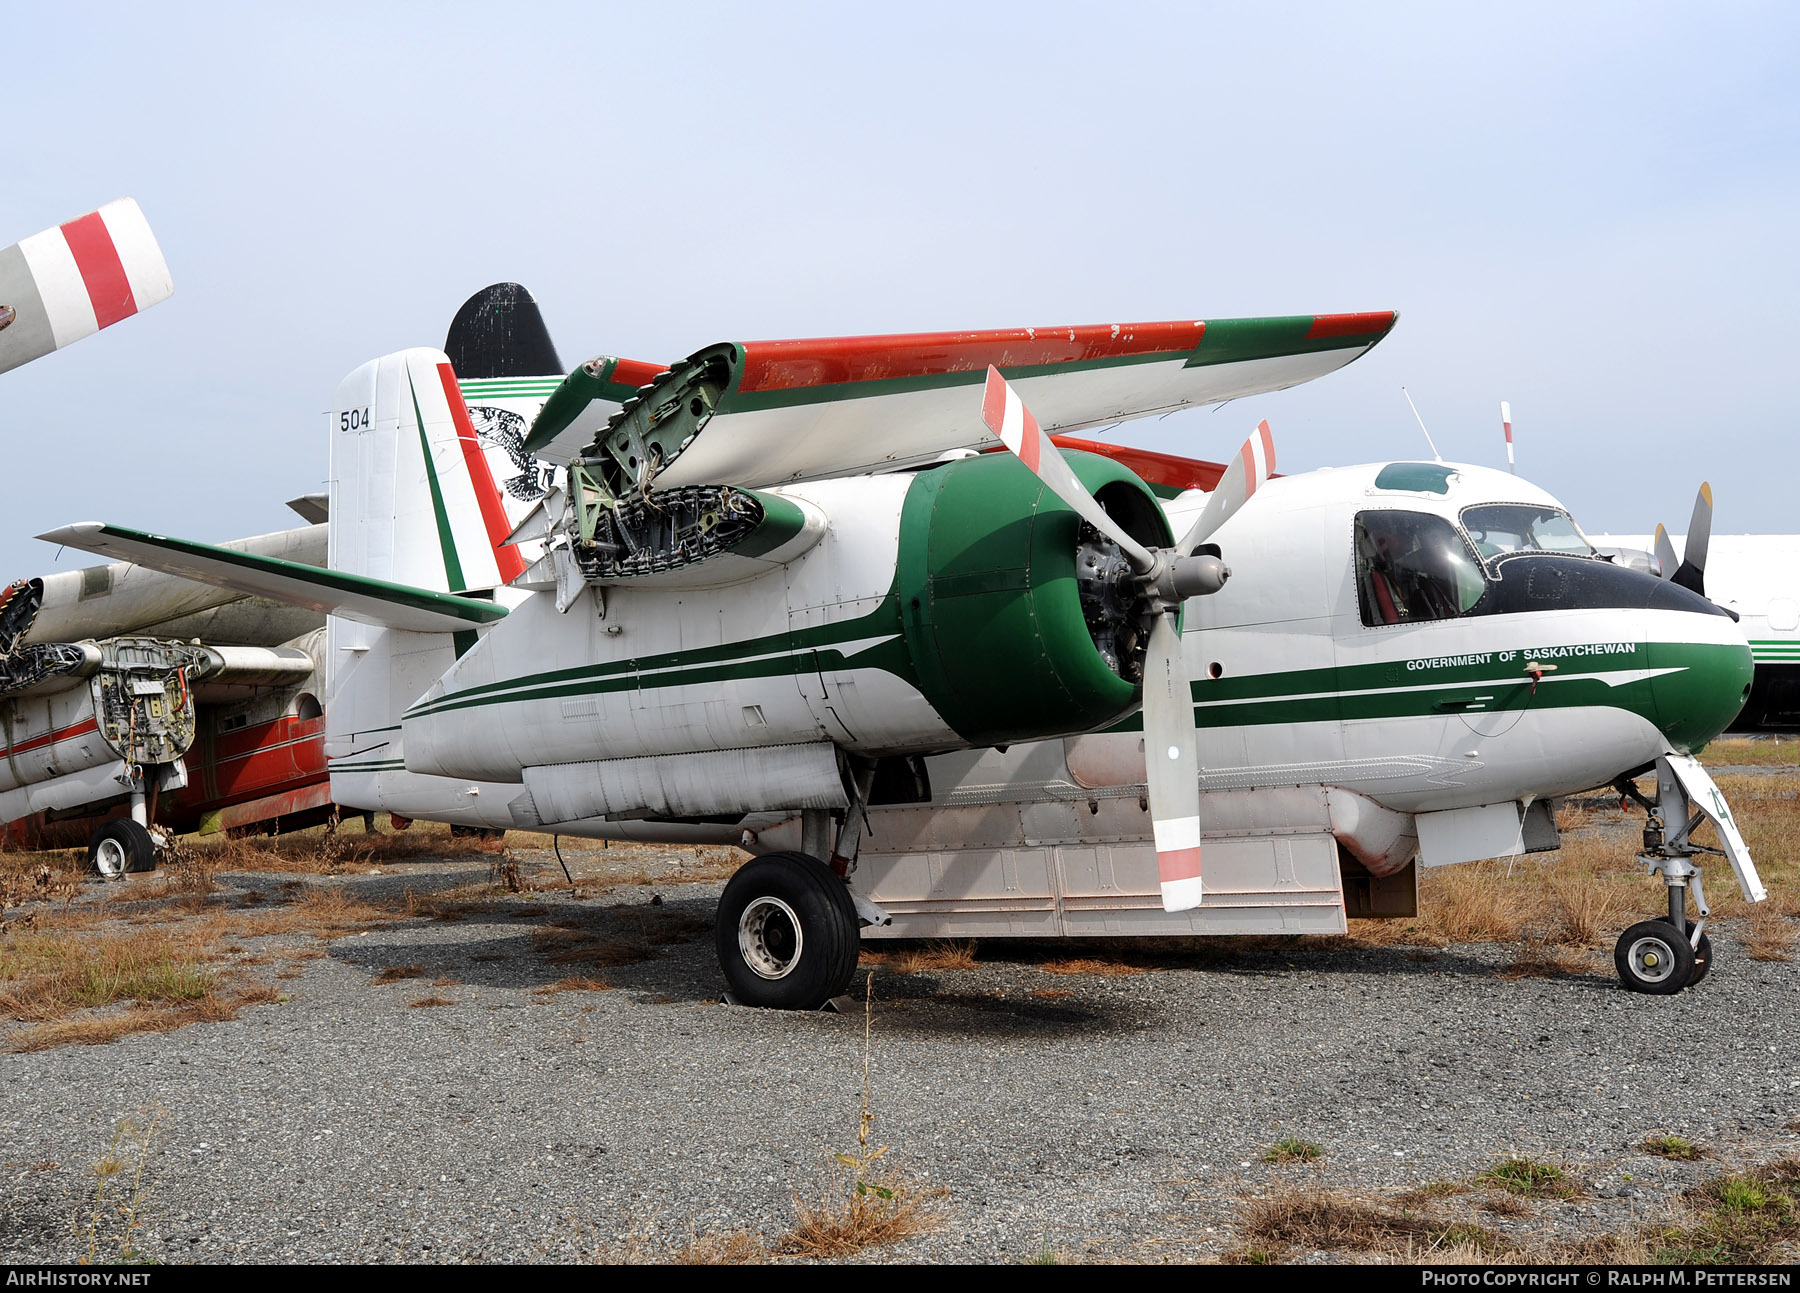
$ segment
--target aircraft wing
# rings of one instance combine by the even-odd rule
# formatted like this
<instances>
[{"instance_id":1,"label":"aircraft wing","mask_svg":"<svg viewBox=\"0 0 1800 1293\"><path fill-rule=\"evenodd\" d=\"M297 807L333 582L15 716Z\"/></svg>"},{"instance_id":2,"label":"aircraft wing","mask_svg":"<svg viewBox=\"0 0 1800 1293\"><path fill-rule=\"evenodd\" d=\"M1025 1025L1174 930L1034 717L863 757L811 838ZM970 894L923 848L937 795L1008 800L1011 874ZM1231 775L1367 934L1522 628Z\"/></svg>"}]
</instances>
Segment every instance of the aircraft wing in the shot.
<instances>
[{"instance_id":1,"label":"aircraft wing","mask_svg":"<svg viewBox=\"0 0 1800 1293\"><path fill-rule=\"evenodd\" d=\"M151 229L133 198L123 198L0 250L0 372L7 371L88 336L168 298L174 291L169 271Z\"/></svg>"},{"instance_id":2,"label":"aircraft wing","mask_svg":"<svg viewBox=\"0 0 1800 1293\"><path fill-rule=\"evenodd\" d=\"M599 463L615 493L654 479L660 489L696 484L764 486L810 478L889 470L934 459L949 451L998 445L981 421L979 391L989 365L997 366L1030 405L1045 432L1064 433L1285 388L1329 373L1356 359L1387 335L1398 318L1393 311L738 343L711 346L650 379L618 408L593 406L607 398L618 370L587 365L570 375L540 410L524 443L525 451L562 462L575 452L571 432L595 427L581 456Z\"/></svg>"},{"instance_id":3,"label":"aircraft wing","mask_svg":"<svg viewBox=\"0 0 1800 1293\"><path fill-rule=\"evenodd\" d=\"M491 602L343 573L270 557L87 521L39 535L40 539L215 585L370 624L418 632L463 632L505 617L506 609Z\"/></svg>"}]
</instances>

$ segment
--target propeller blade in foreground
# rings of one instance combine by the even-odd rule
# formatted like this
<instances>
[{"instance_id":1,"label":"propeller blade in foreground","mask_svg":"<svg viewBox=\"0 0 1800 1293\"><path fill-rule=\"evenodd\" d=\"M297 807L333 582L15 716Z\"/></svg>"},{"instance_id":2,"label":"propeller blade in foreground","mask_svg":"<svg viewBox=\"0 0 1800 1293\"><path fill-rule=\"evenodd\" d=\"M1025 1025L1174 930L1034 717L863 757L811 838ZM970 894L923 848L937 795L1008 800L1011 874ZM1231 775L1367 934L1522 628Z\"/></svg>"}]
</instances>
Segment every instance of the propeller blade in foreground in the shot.
<instances>
[{"instance_id":1,"label":"propeller blade in foreground","mask_svg":"<svg viewBox=\"0 0 1800 1293\"><path fill-rule=\"evenodd\" d=\"M1675 572L1678 563L1670 540L1664 526L1659 523L1654 537L1653 550L1660 567L1660 577L1666 580L1671 578Z\"/></svg>"},{"instance_id":2,"label":"propeller blade in foreground","mask_svg":"<svg viewBox=\"0 0 1800 1293\"><path fill-rule=\"evenodd\" d=\"M1009 383L989 365L981 415L985 424L1048 488L1098 530L1118 544L1140 573L1150 570L1155 563L1155 557L1113 520L1081 482Z\"/></svg>"},{"instance_id":3,"label":"propeller blade in foreground","mask_svg":"<svg viewBox=\"0 0 1800 1293\"><path fill-rule=\"evenodd\" d=\"M1509 471L1516 472L1514 460L1514 447L1512 421L1509 402L1502 400L1500 406L1502 417Z\"/></svg>"},{"instance_id":4,"label":"propeller blade in foreground","mask_svg":"<svg viewBox=\"0 0 1800 1293\"><path fill-rule=\"evenodd\" d=\"M1241 447L1239 453L1227 467L1199 517L1176 548L1179 555L1188 556L1240 508L1275 471L1275 447L1268 422L1264 419Z\"/></svg>"},{"instance_id":5,"label":"propeller blade in foreground","mask_svg":"<svg viewBox=\"0 0 1800 1293\"><path fill-rule=\"evenodd\" d=\"M1698 493L1684 545L1683 560L1672 576L1673 582L1704 596L1704 572L1709 546L1713 509L1712 496L1709 483L1703 482Z\"/></svg>"},{"instance_id":6,"label":"propeller blade in foreground","mask_svg":"<svg viewBox=\"0 0 1800 1293\"><path fill-rule=\"evenodd\" d=\"M1146 658L1142 708L1148 790L1163 905L1166 911L1187 910L1202 902L1200 800L1193 700L1174 614L1159 614L1153 620Z\"/></svg>"}]
</instances>

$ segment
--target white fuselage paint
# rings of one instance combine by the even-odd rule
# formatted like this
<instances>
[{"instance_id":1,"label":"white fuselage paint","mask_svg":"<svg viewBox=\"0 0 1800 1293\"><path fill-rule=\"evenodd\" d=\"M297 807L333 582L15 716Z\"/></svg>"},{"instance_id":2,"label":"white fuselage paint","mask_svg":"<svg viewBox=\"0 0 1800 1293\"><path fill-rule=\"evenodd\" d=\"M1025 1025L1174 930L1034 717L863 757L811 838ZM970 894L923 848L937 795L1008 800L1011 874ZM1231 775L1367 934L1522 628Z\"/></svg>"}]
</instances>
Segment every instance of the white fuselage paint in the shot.
<instances>
[{"instance_id":1,"label":"white fuselage paint","mask_svg":"<svg viewBox=\"0 0 1800 1293\"><path fill-rule=\"evenodd\" d=\"M1375 490L1373 465L1274 479L1215 536L1234 575L1222 593L1188 603L1183 643L1196 694L1203 790L1243 806L1283 802L1257 788L1316 787L1309 809L1352 823L1372 840L1406 841L1403 814L1544 798L1602 785L1669 748L1657 724L1639 710L1606 703L1484 710L1481 688L1447 681L1458 664L1486 656L1500 678L1519 677L1532 658L1556 663L1537 685L1546 690L1580 685L1601 698L1651 676L1648 645L1743 646L1741 631L1727 617L1665 611L1571 610L1365 627L1358 608L1351 534L1357 512L1394 507L1451 517L1480 501L1555 505L1551 496L1506 473L1459 466L1446 495ZM525 767L676 752L827 740L864 753L946 750L959 743L916 690L893 674L854 661L881 636L838 643L851 660L823 667L749 644L794 630L852 623L876 608L893 583L900 503L910 479L904 475L809 482L789 489L833 518L824 540L780 572L717 590L606 589L603 618L590 594L559 616L553 594L500 592L514 610L459 661L442 635L402 634L334 621L332 743L334 796L340 804L471 824L511 826ZM933 760L934 802L1133 795L1143 776L1140 736L1127 731ZM1208 698L1215 669L1227 681L1306 670L1364 679L1343 695L1405 711L1357 717L1353 707L1299 721L1255 721L1256 702ZM519 678L743 644L736 666L780 654L783 668L736 677L687 677L681 667L646 671L615 690L565 696ZM558 824L563 833L600 837L737 840L741 828L591 820ZM517 697L513 702L429 713L430 706L479 686ZM1181 534L1206 497L1195 491L1168 506L1174 532ZM1637 644L1632 652L1584 665L1595 643ZM1335 701L1340 693L1328 682L1277 698ZM1433 707L1439 693L1460 698L1452 710ZM399 718L415 702L429 718Z\"/></svg>"}]
</instances>

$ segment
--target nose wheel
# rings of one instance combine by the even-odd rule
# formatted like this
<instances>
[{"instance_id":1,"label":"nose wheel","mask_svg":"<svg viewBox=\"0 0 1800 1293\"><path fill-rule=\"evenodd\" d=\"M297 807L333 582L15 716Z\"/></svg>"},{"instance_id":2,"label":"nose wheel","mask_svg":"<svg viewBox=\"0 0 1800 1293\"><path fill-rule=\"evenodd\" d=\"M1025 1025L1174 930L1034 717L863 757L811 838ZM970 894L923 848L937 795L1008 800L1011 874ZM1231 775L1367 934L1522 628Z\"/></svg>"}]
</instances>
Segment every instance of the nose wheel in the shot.
<instances>
[{"instance_id":1,"label":"nose wheel","mask_svg":"<svg viewBox=\"0 0 1800 1293\"><path fill-rule=\"evenodd\" d=\"M1672 995L1701 982L1709 972L1713 961L1713 947L1703 928L1709 912L1701 880L1701 870L1683 855L1643 856L1640 860L1663 879L1668 892L1669 916L1636 923L1621 935L1615 947L1614 961L1621 982L1628 990L1651 995ZM1699 919L1694 922L1687 919L1687 896L1691 889Z\"/></svg>"}]
</instances>

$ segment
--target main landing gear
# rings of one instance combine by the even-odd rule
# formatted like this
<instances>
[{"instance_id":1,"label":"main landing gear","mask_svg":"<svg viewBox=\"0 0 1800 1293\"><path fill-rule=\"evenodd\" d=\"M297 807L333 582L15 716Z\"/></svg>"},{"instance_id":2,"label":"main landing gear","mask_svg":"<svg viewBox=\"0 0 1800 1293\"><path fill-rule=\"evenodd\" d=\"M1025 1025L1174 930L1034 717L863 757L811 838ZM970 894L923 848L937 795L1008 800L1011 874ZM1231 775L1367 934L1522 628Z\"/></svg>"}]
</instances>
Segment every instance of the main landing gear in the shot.
<instances>
[{"instance_id":1,"label":"main landing gear","mask_svg":"<svg viewBox=\"0 0 1800 1293\"><path fill-rule=\"evenodd\" d=\"M145 872L155 869L157 852L165 842L149 828L150 795L141 787L130 795L131 813L130 817L110 819L102 823L90 837L87 859L90 872L107 881L120 881L128 874Z\"/></svg>"},{"instance_id":2,"label":"main landing gear","mask_svg":"<svg viewBox=\"0 0 1800 1293\"><path fill-rule=\"evenodd\" d=\"M800 1010L817 1009L846 990L856 969L860 948L859 918L846 883L825 864L802 852L761 855L742 866L728 883L721 898L716 925L717 952L732 995L740 1004Z\"/></svg>"},{"instance_id":3,"label":"main landing gear","mask_svg":"<svg viewBox=\"0 0 1800 1293\"><path fill-rule=\"evenodd\" d=\"M1650 995L1672 995L1703 981L1713 965L1713 947L1703 928L1710 914L1702 883L1702 870L1691 859L1702 852L1726 856L1723 851L1692 843L1689 835L1709 815L1695 806L1665 758L1657 760L1658 797L1654 802L1641 795L1630 781L1623 778L1616 784L1624 795L1646 809L1648 817L1643 834L1644 850L1639 859L1652 874L1660 876L1667 890L1668 916L1636 923L1624 931L1615 946L1614 961L1622 985L1629 990ZM1691 890L1696 919L1689 921L1687 899ZM1665 828L1665 819L1677 823L1673 832Z\"/></svg>"}]
</instances>

